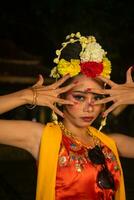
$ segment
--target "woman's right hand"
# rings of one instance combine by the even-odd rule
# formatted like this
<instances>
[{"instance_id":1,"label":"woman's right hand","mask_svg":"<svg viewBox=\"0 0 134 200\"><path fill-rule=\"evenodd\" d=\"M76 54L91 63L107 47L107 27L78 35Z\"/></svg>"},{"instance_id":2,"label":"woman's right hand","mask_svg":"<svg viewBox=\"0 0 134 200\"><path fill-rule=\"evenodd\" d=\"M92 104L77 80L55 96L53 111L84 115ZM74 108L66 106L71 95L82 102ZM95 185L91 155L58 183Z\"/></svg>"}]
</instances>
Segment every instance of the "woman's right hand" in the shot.
<instances>
[{"instance_id":1,"label":"woman's right hand","mask_svg":"<svg viewBox=\"0 0 134 200\"><path fill-rule=\"evenodd\" d=\"M32 88L34 89L37 94L37 100L36 104L40 106L46 106L53 110L56 113L62 117L63 117L63 113L56 107L56 103L63 104L73 105L74 104L73 102L68 100L62 99L60 97L61 94L66 92L70 90L75 86L76 86L76 83L72 83L67 86L63 87L60 87L66 80L70 78L70 76L68 75L65 76L60 79L56 82L52 84L47 86L43 85L44 81L43 76L41 75L39 75L39 79L36 83ZM33 98L33 92L31 92L28 103L32 104ZM32 91L31 88L30 90ZM31 95L32 93L32 97Z\"/></svg>"}]
</instances>

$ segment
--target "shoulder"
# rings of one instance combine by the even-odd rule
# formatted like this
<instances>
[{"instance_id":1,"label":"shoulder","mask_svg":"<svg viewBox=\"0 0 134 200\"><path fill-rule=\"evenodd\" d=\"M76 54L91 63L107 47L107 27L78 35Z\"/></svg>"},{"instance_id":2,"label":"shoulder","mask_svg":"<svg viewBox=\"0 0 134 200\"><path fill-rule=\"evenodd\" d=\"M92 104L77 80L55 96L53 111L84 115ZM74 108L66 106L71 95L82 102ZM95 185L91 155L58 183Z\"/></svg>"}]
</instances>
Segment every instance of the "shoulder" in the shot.
<instances>
[{"instance_id":1,"label":"shoulder","mask_svg":"<svg viewBox=\"0 0 134 200\"><path fill-rule=\"evenodd\" d=\"M93 127L90 127L90 129L94 136L96 136L105 144L109 144L111 146L115 145L115 140L110 136L112 135L108 135L108 134L104 132L98 131L99 130Z\"/></svg>"}]
</instances>

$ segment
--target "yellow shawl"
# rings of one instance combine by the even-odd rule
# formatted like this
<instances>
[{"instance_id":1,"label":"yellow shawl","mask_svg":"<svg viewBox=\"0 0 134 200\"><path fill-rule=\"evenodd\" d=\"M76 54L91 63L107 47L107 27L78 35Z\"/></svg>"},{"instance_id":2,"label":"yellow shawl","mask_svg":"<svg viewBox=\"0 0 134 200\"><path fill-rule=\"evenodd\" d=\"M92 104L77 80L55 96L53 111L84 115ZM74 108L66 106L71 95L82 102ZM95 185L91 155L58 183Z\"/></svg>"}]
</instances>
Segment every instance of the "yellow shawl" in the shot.
<instances>
[{"instance_id":1,"label":"yellow shawl","mask_svg":"<svg viewBox=\"0 0 134 200\"><path fill-rule=\"evenodd\" d=\"M57 165L58 155L60 147L62 136L61 130L59 126L52 123L48 123L45 127L43 133L41 141L40 152L39 157L39 161L38 174L37 183L36 200L55 200L55 187L56 177ZM114 141L110 138L104 134L99 132L94 128L90 126L90 131L112 150L116 157L121 170L121 175L120 186L117 192L116 191L116 196L115 200L125 200L125 192L123 174L122 169L119 158L116 146Z\"/></svg>"}]
</instances>

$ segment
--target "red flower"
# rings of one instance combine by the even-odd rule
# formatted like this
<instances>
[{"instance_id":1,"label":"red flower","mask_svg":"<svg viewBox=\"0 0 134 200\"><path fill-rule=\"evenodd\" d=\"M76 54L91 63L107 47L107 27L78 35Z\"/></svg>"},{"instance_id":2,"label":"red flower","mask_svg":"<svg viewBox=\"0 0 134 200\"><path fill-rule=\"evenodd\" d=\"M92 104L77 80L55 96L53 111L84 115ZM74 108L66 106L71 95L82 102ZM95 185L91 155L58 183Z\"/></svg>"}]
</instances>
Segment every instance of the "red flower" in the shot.
<instances>
[{"instance_id":1,"label":"red flower","mask_svg":"<svg viewBox=\"0 0 134 200\"><path fill-rule=\"evenodd\" d=\"M91 61L93 62L86 62L80 63L81 69L81 73L82 73L89 77L95 77L99 75L100 75L103 70L103 65L104 64L95 62Z\"/></svg>"}]
</instances>

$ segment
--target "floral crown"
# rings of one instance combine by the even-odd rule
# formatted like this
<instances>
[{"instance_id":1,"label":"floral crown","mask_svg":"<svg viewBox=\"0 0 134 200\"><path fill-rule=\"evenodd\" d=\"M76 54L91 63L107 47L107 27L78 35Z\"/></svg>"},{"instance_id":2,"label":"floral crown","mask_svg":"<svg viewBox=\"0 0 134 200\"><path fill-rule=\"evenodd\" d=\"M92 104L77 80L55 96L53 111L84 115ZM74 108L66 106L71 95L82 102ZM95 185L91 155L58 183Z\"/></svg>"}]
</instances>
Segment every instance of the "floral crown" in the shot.
<instances>
[{"instance_id":1,"label":"floral crown","mask_svg":"<svg viewBox=\"0 0 134 200\"><path fill-rule=\"evenodd\" d=\"M57 56L54 60L54 63L57 64L51 71L51 72L50 76L57 79L69 73L71 77L75 76L81 73L89 77L93 77L94 78L100 75L107 78L110 78L111 68L111 63L107 57L106 56L107 52L105 52L102 48L98 42L97 44L95 37L91 36L86 37L81 35L78 31L76 34L73 33L67 36L65 41L62 45L61 49L55 51ZM77 43L75 42L79 42L81 46L81 51L79 55L79 59L72 59L68 61L63 58L61 58L61 53L64 48L69 44L73 43Z\"/></svg>"}]
</instances>

